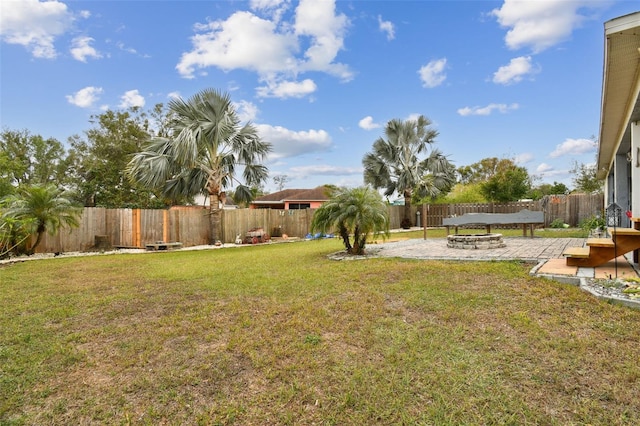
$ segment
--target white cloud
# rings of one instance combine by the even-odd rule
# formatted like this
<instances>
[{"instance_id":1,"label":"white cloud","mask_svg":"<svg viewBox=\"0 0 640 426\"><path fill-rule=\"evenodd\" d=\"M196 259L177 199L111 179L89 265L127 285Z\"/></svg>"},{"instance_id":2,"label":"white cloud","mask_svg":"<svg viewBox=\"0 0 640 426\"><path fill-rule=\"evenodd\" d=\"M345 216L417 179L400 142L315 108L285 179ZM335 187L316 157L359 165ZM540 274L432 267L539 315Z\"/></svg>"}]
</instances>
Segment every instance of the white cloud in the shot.
<instances>
[{"instance_id":1,"label":"white cloud","mask_svg":"<svg viewBox=\"0 0 640 426\"><path fill-rule=\"evenodd\" d=\"M273 151L270 156L271 160L302 155L315 152L324 152L329 150L333 144L330 136L325 130L293 131L280 126L274 126L263 124L256 125L261 138L265 141L271 143L273 147Z\"/></svg>"},{"instance_id":2,"label":"white cloud","mask_svg":"<svg viewBox=\"0 0 640 426\"><path fill-rule=\"evenodd\" d=\"M513 0L505 0L501 7L493 10L491 14L496 17L501 26L509 29L505 37L505 43L511 49L518 49L529 46L535 54L568 39L574 29L578 28L588 18L578 13L580 9L587 8L591 9L601 7L611 2L607 0L579 0L575 1L559 0L531 1Z\"/></svg>"},{"instance_id":3,"label":"white cloud","mask_svg":"<svg viewBox=\"0 0 640 426\"><path fill-rule=\"evenodd\" d=\"M77 37L72 40L72 48L69 50L74 59L85 63L88 57L96 59L103 57L95 48L90 45L94 40L93 38L85 36Z\"/></svg>"},{"instance_id":4,"label":"white cloud","mask_svg":"<svg viewBox=\"0 0 640 426\"><path fill-rule=\"evenodd\" d=\"M171 92L166 96L170 99L177 99L181 97L180 93L178 91L175 91Z\"/></svg>"},{"instance_id":5,"label":"white cloud","mask_svg":"<svg viewBox=\"0 0 640 426\"><path fill-rule=\"evenodd\" d=\"M67 10L67 6L61 2L55 1L40 2L36 0L25 0L8 2L3 0L2 9L0 16L0 35L3 42L21 45L28 49L34 57L39 58L54 59L57 55L54 43L55 39L69 30L73 22L73 15Z\"/></svg>"},{"instance_id":6,"label":"white cloud","mask_svg":"<svg viewBox=\"0 0 640 426\"><path fill-rule=\"evenodd\" d=\"M441 59L431 61L426 65L420 68L418 72L423 83L423 87L430 88L438 86L443 83L446 78L445 70L447 62L446 57Z\"/></svg>"},{"instance_id":7,"label":"white cloud","mask_svg":"<svg viewBox=\"0 0 640 426\"><path fill-rule=\"evenodd\" d=\"M121 102L118 107L124 109L132 107L143 107L145 104L145 100L143 96L139 94L139 90L131 90L124 93L121 97Z\"/></svg>"},{"instance_id":8,"label":"white cloud","mask_svg":"<svg viewBox=\"0 0 640 426\"><path fill-rule=\"evenodd\" d=\"M280 81L282 82L267 81L265 86L258 87L256 90L259 97L274 97L283 99L290 98L301 98L316 91L317 87L314 81L310 79L306 79L300 82L292 81Z\"/></svg>"},{"instance_id":9,"label":"white cloud","mask_svg":"<svg viewBox=\"0 0 640 426\"><path fill-rule=\"evenodd\" d=\"M462 116L468 116L475 115L486 116L490 115L493 111L497 111L504 114L510 111L518 109L519 105L515 103L509 105L505 104L500 104L492 103L488 105L483 107L476 106L472 107L464 107L457 110L458 114Z\"/></svg>"},{"instance_id":10,"label":"white cloud","mask_svg":"<svg viewBox=\"0 0 640 426\"><path fill-rule=\"evenodd\" d=\"M385 33L386 33L387 39L388 40L393 40L395 37L395 32L394 25L392 22L388 21L383 21L380 15L378 18L379 30Z\"/></svg>"},{"instance_id":11,"label":"white cloud","mask_svg":"<svg viewBox=\"0 0 640 426\"><path fill-rule=\"evenodd\" d=\"M337 55L344 47L343 42L344 34L349 23L345 15L336 14L334 1L301 0L290 22L280 22L280 15L274 17L274 10L283 11L290 3L263 0L250 3L256 12L238 11L226 19L195 25L196 34L191 38L192 50L183 53L176 69L184 78L194 78L195 71L214 66L223 70L243 69L256 72L262 82L268 82L266 87L257 88L261 96L303 96L315 90L315 83L308 79L295 83L297 75L311 71L320 71L336 76L345 81L350 80L353 76L348 66L334 61ZM260 17L256 13L269 10L270 16ZM308 46L303 52L300 46Z\"/></svg>"},{"instance_id":12,"label":"white cloud","mask_svg":"<svg viewBox=\"0 0 640 426\"><path fill-rule=\"evenodd\" d=\"M256 105L251 102L242 100L244 101L235 102L234 107L236 111L241 122L245 122L254 121L258 113L258 109Z\"/></svg>"},{"instance_id":13,"label":"white cloud","mask_svg":"<svg viewBox=\"0 0 640 426\"><path fill-rule=\"evenodd\" d=\"M196 26L200 33L195 35L191 38L193 50L183 53L181 59L176 68L183 77L192 78L195 70L214 66L226 71L239 68L258 72L266 75L277 72L294 71L297 65L296 59L292 54L297 48L297 42L295 36L290 33L278 33L275 23L269 20L262 19L252 13L241 11L233 14L225 21L216 21Z\"/></svg>"},{"instance_id":14,"label":"white cloud","mask_svg":"<svg viewBox=\"0 0 640 426\"><path fill-rule=\"evenodd\" d=\"M595 141L587 139L574 139L568 138L563 142L556 146L555 150L548 155L552 158L555 158L566 155L574 155L583 154L595 151L597 147L597 143Z\"/></svg>"},{"instance_id":15,"label":"white cloud","mask_svg":"<svg viewBox=\"0 0 640 426\"><path fill-rule=\"evenodd\" d=\"M542 163L537 166L536 171L538 173L545 173L554 170L554 167L550 165L545 163Z\"/></svg>"},{"instance_id":16,"label":"white cloud","mask_svg":"<svg viewBox=\"0 0 640 426\"><path fill-rule=\"evenodd\" d=\"M290 4L290 0L250 0L250 8L270 15L275 22L279 22L281 20L282 16L289 8Z\"/></svg>"},{"instance_id":17,"label":"white cloud","mask_svg":"<svg viewBox=\"0 0 640 426\"><path fill-rule=\"evenodd\" d=\"M521 57L513 58L508 65L502 66L493 74L493 83L507 85L520 82L525 76L539 72L539 69L534 69L531 63L531 56L523 56Z\"/></svg>"},{"instance_id":18,"label":"white cloud","mask_svg":"<svg viewBox=\"0 0 640 426\"><path fill-rule=\"evenodd\" d=\"M360 120L358 124L360 128L364 129L365 130L371 130L382 127L381 126L381 124L377 123L374 122L372 117L371 116L367 116Z\"/></svg>"},{"instance_id":19,"label":"white cloud","mask_svg":"<svg viewBox=\"0 0 640 426\"><path fill-rule=\"evenodd\" d=\"M287 173L293 177L298 179L316 175L329 176L359 175L363 173L363 169L360 167L345 167L329 165L308 165L304 166L297 166L291 167Z\"/></svg>"},{"instance_id":20,"label":"white cloud","mask_svg":"<svg viewBox=\"0 0 640 426\"><path fill-rule=\"evenodd\" d=\"M534 155L530 153L523 153L515 156L513 160L515 164L524 164L528 163L534 159Z\"/></svg>"},{"instance_id":21,"label":"white cloud","mask_svg":"<svg viewBox=\"0 0 640 426\"><path fill-rule=\"evenodd\" d=\"M307 41L310 45L304 53L305 60L301 64L300 69L304 71L323 71L341 78L346 81L352 79L352 73L345 65L333 62L339 52L343 47L344 36L349 22L344 14L336 15L335 0L328 1L306 0L301 0L296 10L295 22L294 26L296 35L300 37L306 36L311 39Z\"/></svg>"},{"instance_id":22,"label":"white cloud","mask_svg":"<svg viewBox=\"0 0 640 426\"><path fill-rule=\"evenodd\" d=\"M94 103L98 101L100 96L103 92L103 88L99 87L88 86L78 91L72 95L67 95L66 98L68 102L79 107L84 108L88 108L92 107Z\"/></svg>"}]
</instances>

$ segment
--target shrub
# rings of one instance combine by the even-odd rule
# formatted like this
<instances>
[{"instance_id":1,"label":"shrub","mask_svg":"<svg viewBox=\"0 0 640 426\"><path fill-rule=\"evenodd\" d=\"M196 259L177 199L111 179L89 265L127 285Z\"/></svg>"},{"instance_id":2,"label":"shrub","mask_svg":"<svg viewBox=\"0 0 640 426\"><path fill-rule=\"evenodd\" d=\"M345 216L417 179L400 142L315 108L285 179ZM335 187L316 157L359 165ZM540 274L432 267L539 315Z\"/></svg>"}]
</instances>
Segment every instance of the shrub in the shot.
<instances>
[{"instance_id":1,"label":"shrub","mask_svg":"<svg viewBox=\"0 0 640 426\"><path fill-rule=\"evenodd\" d=\"M605 218L600 215L594 215L589 218L585 219L581 221L580 226L583 230L588 231L599 229L604 229L606 225Z\"/></svg>"},{"instance_id":2,"label":"shrub","mask_svg":"<svg viewBox=\"0 0 640 426\"><path fill-rule=\"evenodd\" d=\"M551 228L565 228L565 224L563 220L559 218L553 220L550 225Z\"/></svg>"}]
</instances>

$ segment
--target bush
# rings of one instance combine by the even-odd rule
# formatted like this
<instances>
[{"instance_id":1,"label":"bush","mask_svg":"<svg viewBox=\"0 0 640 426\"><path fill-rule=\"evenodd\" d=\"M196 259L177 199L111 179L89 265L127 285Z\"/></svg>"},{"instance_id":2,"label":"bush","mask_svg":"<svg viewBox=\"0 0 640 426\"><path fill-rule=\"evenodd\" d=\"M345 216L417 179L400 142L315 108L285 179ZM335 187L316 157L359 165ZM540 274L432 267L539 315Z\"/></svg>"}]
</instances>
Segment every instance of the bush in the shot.
<instances>
[{"instance_id":1,"label":"bush","mask_svg":"<svg viewBox=\"0 0 640 426\"><path fill-rule=\"evenodd\" d=\"M600 215L594 215L589 218L581 221L580 226L583 230L588 231L599 229L604 229L606 225L605 218Z\"/></svg>"},{"instance_id":2,"label":"bush","mask_svg":"<svg viewBox=\"0 0 640 426\"><path fill-rule=\"evenodd\" d=\"M566 227L564 222L562 219L558 218L554 220L553 220L550 225L551 228L564 228Z\"/></svg>"}]
</instances>

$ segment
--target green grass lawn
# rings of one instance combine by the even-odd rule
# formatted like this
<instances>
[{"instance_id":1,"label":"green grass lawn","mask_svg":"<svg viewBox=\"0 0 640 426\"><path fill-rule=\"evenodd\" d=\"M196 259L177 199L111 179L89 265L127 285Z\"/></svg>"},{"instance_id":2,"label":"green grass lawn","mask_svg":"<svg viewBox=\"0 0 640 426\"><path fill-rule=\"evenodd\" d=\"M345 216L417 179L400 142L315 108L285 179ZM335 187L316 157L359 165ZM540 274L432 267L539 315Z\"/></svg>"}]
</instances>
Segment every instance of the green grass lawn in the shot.
<instances>
[{"instance_id":1,"label":"green grass lawn","mask_svg":"<svg viewBox=\"0 0 640 426\"><path fill-rule=\"evenodd\" d=\"M0 425L53 424L179 425L370 424L557 424L630 425L640 423L640 352L639 337L640 311L604 303L568 285L528 276L530 266L514 262L456 262L374 259L341 262L328 260L326 254L343 249L338 239L224 249L49 259L0 267Z\"/></svg>"}]
</instances>

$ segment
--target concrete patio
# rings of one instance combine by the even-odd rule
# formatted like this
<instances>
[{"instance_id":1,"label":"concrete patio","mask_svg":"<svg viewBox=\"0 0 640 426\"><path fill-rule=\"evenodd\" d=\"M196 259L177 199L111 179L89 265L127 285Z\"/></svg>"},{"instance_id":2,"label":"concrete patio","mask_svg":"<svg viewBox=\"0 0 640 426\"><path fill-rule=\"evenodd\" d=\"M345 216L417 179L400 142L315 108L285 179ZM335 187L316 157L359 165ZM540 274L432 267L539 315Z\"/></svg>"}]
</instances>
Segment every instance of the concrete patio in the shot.
<instances>
[{"instance_id":1,"label":"concrete patio","mask_svg":"<svg viewBox=\"0 0 640 426\"><path fill-rule=\"evenodd\" d=\"M393 236L390 241L376 245L377 255L385 257L396 257L420 259L459 260L518 260L530 262L537 266L531 272L536 275L564 278L573 278L577 280L581 278L612 278L639 277L639 272L630 261L631 257L619 256L617 262L611 261L601 266L593 268L566 266L566 262L562 254L567 247L582 247L587 240L583 238L540 238L504 237L506 247L484 250L448 248L446 238L413 239L393 241Z\"/></svg>"}]
</instances>

